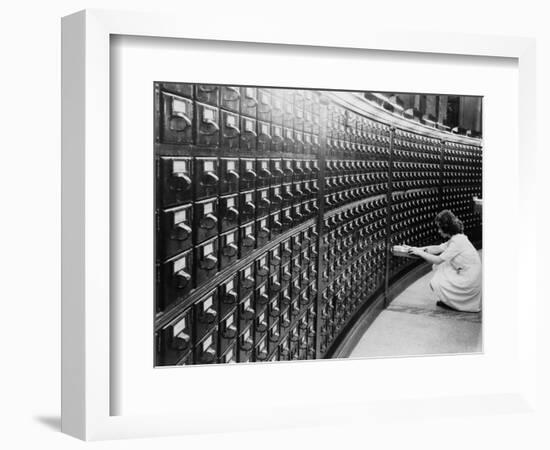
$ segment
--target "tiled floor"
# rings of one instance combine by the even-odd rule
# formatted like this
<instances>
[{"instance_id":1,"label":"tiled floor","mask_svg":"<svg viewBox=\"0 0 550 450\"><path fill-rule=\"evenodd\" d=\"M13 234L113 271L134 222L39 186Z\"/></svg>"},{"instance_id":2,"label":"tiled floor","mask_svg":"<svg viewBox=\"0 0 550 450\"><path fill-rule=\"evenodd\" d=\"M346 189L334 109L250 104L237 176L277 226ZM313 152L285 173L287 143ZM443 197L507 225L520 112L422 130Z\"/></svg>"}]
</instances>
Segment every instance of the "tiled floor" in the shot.
<instances>
[{"instance_id":1,"label":"tiled floor","mask_svg":"<svg viewBox=\"0 0 550 450\"><path fill-rule=\"evenodd\" d=\"M350 357L404 356L433 354L482 352L482 334L481 313L464 313L447 310L435 306L435 297L429 286L429 281L433 274L429 273L411 285L402 293L382 312L368 329L352 352Z\"/></svg>"}]
</instances>

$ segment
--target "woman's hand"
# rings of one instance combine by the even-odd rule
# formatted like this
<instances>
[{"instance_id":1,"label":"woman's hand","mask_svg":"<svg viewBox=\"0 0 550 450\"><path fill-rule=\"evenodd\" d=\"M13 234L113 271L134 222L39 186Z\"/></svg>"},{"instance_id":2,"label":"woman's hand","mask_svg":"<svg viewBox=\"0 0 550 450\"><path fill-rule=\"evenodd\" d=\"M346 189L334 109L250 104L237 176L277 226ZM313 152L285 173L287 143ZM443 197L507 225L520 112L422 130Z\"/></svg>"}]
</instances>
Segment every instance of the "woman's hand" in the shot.
<instances>
[{"instance_id":1,"label":"woman's hand","mask_svg":"<svg viewBox=\"0 0 550 450\"><path fill-rule=\"evenodd\" d=\"M416 247L410 247L410 249L408 251L410 254L418 256L422 256L425 253L423 249Z\"/></svg>"}]
</instances>

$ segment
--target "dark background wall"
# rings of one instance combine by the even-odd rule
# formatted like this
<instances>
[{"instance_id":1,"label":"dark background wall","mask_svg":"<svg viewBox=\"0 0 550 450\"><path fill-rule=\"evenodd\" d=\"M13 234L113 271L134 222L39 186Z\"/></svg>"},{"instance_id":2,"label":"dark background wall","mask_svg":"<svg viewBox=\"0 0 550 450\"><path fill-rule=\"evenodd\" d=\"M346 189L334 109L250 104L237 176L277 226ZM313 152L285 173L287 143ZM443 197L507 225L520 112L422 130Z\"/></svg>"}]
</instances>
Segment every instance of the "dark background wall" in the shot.
<instances>
[{"instance_id":1,"label":"dark background wall","mask_svg":"<svg viewBox=\"0 0 550 450\"><path fill-rule=\"evenodd\" d=\"M384 93L383 96L387 98L387 102L382 101L384 107L395 112L400 112L406 117L438 128L476 137L482 137L482 97L474 96L460 96L425 94ZM380 96L375 100L380 102Z\"/></svg>"}]
</instances>

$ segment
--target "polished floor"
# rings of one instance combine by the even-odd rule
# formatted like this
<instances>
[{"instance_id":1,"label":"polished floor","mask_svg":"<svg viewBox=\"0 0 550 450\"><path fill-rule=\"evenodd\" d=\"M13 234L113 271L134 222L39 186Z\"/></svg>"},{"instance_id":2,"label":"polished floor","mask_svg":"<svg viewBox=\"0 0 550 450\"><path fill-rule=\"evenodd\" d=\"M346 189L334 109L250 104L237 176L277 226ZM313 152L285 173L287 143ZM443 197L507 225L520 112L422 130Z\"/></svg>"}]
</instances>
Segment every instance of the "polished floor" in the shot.
<instances>
[{"instance_id":1,"label":"polished floor","mask_svg":"<svg viewBox=\"0 0 550 450\"><path fill-rule=\"evenodd\" d=\"M436 299L429 286L429 281L432 276L430 272L415 282L399 295L393 301L376 319L367 330L351 353L350 358L359 357L403 356L438 354L482 352L482 326L481 313L464 313L447 310L436 306Z\"/></svg>"}]
</instances>

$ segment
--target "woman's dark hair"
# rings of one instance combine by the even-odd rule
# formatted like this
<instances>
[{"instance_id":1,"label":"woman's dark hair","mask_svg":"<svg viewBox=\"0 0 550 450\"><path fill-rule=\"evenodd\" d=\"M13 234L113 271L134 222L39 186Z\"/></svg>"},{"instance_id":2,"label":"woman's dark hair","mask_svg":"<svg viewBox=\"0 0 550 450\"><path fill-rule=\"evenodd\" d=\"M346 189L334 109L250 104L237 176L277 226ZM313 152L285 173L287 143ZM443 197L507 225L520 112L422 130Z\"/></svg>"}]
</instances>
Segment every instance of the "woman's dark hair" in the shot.
<instances>
[{"instance_id":1,"label":"woman's dark hair","mask_svg":"<svg viewBox=\"0 0 550 450\"><path fill-rule=\"evenodd\" d=\"M457 217L449 210L443 210L439 213L438 213L435 219L435 224L445 233L451 236L463 232L464 228L462 221Z\"/></svg>"}]
</instances>

